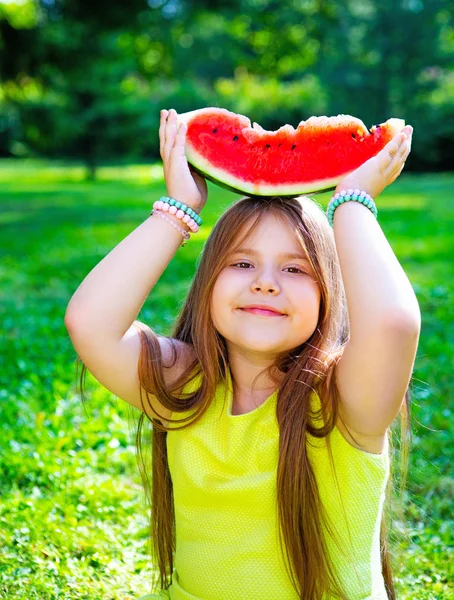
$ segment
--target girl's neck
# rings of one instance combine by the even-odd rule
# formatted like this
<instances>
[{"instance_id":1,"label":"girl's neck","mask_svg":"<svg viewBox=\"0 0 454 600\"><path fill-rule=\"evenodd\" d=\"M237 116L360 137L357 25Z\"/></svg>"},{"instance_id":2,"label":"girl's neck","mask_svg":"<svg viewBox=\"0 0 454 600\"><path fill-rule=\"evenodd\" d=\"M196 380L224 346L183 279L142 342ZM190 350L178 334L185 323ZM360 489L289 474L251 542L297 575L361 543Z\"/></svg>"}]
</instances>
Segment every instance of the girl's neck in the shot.
<instances>
[{"instance_id":1,"label":"girl's neck","mask_svg":"<svg viewBox=\"0 0 454 600\"><path fill-rule=\"evenodd\" d=\"M237 405L239 410L246 412L255 408L265 401L277 388L284 374L276 370L278 383L270 377L269 372L264 372L265 366L259 366L254 369L249 365L240 362L238 365L229 365L232 383L233 393L233 406Z\"/></svg>"},{"instance_id":2,"label":"girl's neck","mask_svg":"<svg viewBox=\"0 0 454 600\"><path fill-rule=\"evenodd\" d=\"M232 415L239 415L251 412L257 408L265 402L270 395L274 392L276 388L257 390L252 394L246 394L239 392L234 383L233 386L232 411Z\"/></svg>"}]
</instances>

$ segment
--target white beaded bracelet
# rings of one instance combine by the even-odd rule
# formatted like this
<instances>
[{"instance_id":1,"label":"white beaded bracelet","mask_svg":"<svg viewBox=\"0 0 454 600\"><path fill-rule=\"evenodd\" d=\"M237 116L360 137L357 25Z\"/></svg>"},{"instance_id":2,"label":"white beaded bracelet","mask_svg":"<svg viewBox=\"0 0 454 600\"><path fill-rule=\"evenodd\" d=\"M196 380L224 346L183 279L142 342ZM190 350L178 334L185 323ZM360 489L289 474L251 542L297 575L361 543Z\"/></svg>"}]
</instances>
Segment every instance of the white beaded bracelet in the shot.
<instances>
[{"instance_id":1,"label":"white beaded bracelet","mask_svg":"<svg viewBox=\"0 0 454 600\"><path fill-rule=\"evenodd\" d=\"M190 239L190 235L188 232L178 225L173 221L164 215L166 214L159 210L152 210L150 215L156 214L160 216L160 217L168 222L176 228L183 236L185 238L182 243L181 246L185 246L186 242L186 241Z\"/></svg>"}]
</instances>

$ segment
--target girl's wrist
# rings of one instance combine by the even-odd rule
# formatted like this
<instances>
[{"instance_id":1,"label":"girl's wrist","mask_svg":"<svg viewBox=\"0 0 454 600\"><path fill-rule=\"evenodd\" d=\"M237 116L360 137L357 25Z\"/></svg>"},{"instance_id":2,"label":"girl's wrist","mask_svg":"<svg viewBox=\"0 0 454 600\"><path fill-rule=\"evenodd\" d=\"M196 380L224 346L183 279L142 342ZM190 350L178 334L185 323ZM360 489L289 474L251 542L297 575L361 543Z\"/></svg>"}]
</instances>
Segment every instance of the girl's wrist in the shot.
<instances>
[{"instance_id":1,"label":"girl's wrist","mask_svg":"<svg viewBox=\"0 0 454 600\"><path fill-rule=\"evenodd\" d=\"M350 188L355 189L359 189L370 195L373 199L377 198L386 186L383 178L376 163L377 157L373 157L358 169L361 173L355 171L344 177L342 181L337 185L334 193L339 193Z\"/></svg>"},{"instance_id":2,"label":"girl's wrist","mask_svg":"<svg viewBox=\"0 0 454 600\"><path fill-rule=\"evenodd\" d=\"M350 207L356 203L364 204L374 215L377 219L378 212L373 199L365 190L361 190L358 188L349 188L347 189L343 188L332 196L328 204L326 213L329 223L333 228L334 224L334 212L343 204L349 204ZM354 201L353 203L349 201Z\"/></svg>"},{"instance_id":3,"label":"girl's wrist","mask_svg":"<svg viewBox=\"0 0 454 600\"><path fill-rule=\"evenodd\" d=\"M199 215L203 207L196 205L194 205L186 200L181 198L181 196L177 195L173 195L167 192L166 197L171 198L188 207L194 211Z\"/></svg>"},{"instance_id":4,"label":"girl's wrist","mask_svg":"<svg viewBox=\"0 0 454 600\"><path fill-rule=\"evenodd\" d=\"M160 198L160 200L155 202L153 206L158 209L162 209L176 215L178 217L183 218L186 223L187 221L190 227L193 225L201 226L202 220L198 213L188 205L168 196L164 196ZM197 231L198 227L194 230Z\"/></svg>"},{"instance_id":5,"label":"girl's wrist","mask_svg":"<svg viewBox=\"0 0 454 600\"><path fill-rule=\"evenodd\" d=\"M167 211L160 211L165 214L164 215L170 219L175 223L187 231L188 233L192 233L192 231L189 226L188 223L184 221L175 215Z\"/></svg>"},{"instance_id":6,"label":"girl's wrist","mask_svg":"<svg viewBox=\"0 0 454 600\"><path fill-rule=\"evenodd\" d=\"M340 193L345 190L352 189L358 189L365 192L374 198L375 196L369 186L359 185L355 182L341 181L336 187L332 195L334 196L335 194Z\"/></svg>"},{"instance_id":7,"label":"girl's wrist","mask_svg":"<svg viewBox=\"0 0 454 600\"><path fill-rule=\"evenodd\" d=\"M154 202L152 213L156 211L173 215L183 223L187 225L192 232L196 233L202 224L202 220L196 211L186 204L179 201L174 198L167 196L162 196L160 199ZM180 227L181 234L185 235L186 231Z\"/></svg>"}]
</instances>

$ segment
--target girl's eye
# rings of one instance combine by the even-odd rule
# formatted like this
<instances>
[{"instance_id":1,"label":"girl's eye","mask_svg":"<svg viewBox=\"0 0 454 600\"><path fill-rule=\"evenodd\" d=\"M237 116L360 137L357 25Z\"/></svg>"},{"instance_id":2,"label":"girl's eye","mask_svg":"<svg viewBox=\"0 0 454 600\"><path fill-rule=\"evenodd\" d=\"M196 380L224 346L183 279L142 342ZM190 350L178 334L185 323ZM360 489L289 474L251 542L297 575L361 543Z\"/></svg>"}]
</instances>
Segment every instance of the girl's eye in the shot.
<instances>
[{"instance_id":1,"label":"girl's eye","mask_svg":"<svg viewBox=\"0 0 454 600\"><path fill-rule=\"evenodd\" d=\"M235 267L239 265L244 265L251 266L250 263L249 263L242 261L231 265ZM292 269L299 272L300 273L304 274L304 271L296 267L285 267L288 269Z\"/></svg>"},{"instance_id":2,"label":"girl's eye","mask_svg":"<svg viewBox=\"0 0 454 600\"><path fill-rule=\"evenodd\" d=\"M293 269L303 274L304 274L304 270L303 272L301 269L294 267L288 267L289 269Z\"/></svg>"}]
</instances>

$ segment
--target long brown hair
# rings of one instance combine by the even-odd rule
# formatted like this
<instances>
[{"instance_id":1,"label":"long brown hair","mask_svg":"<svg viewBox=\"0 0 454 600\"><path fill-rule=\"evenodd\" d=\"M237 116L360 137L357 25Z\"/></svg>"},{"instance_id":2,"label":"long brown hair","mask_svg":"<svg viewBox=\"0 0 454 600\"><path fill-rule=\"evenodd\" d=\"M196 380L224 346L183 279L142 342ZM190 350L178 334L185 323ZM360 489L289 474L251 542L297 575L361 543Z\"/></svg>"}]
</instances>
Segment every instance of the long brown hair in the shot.
<instances>
[{"instance_id":1,"label":"long brown hair","mask_svg":"<svg viewBox=\"0 0 454 600\"><path fill-rule=\"evenodd\" d=\"M139 376L145 399L141 393L143 411L140 415L136 436L138 464L150 510L151 551L159 572L154 583L167 590L172 581L175 546L175 524L172 482L169 470L166 448L167 427L153 415L147 393L153 393L165 407L175 413L194 409L190 417L171 421L189 427L203 416L214 396L219 380L227 380L228 354L225 340L215 328L208 310L199 310L209 306L213 288L230 252L241 244L257 226L262 215L271 214L289 224L297 242L309 258L316 275L321 294L318 323L311 337L298 347L281 354L267 371L278 387L277 418L280 435L277 474L277 510L279 516L281 547L291 581L299 598L306 600L320 600L325 596L347 600L328 553L322 525L329 527L306 448L307 436L327 437L334 427L338 412L339 394L336 382L336 366L350 335L346 298L332 230L321 207L312 198L301 196L297 198L242 198L233 203L217 221L203 248L197 270L171 336L193 346L195 359L170 389L166 387L158 337L149 327L138 321L133 322L141 337ZM393 477L391 468L381 526L381 549L382 571L389 599L396 599L387 536ZM409 388L400 411L401 429L401 499L408 467L408 455L411 439ZM322 428L315 427L309 400L313 389L317 392L324 418ZM181 394L182 387L202 374L200 388L191 394ZM80 378L80 388L83 399L84 365ZM142 429L146 418L149 430L147 439ZM391 427L388 434L389 448L393 450Z\"/></svg>"}]
</instances>

